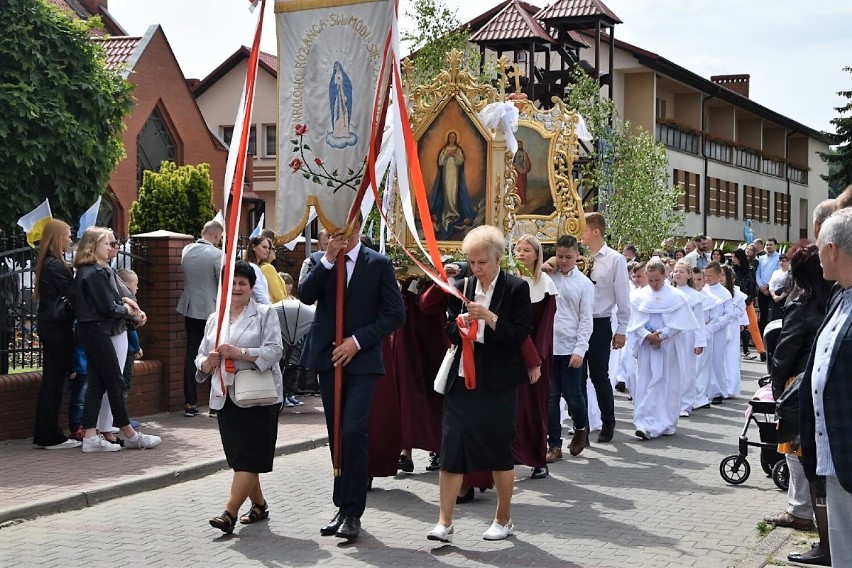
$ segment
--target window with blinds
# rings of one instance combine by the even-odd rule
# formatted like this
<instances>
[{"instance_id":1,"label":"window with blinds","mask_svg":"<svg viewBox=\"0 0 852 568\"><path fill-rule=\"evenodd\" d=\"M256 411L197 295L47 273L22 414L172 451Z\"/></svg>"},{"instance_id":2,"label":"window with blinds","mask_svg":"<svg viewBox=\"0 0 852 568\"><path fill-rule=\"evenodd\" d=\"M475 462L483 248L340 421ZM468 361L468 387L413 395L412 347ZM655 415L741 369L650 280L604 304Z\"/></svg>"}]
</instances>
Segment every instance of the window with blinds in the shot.
<instances>
[{"instance_id":1,"label":"window with blinds","mask_svg":"<svg viewBox=\"0 0 852 568\"><path fill-rule=\"evenodd\" d=\"M701 213L700 200L700 175L695 173L675 169L673 172L673 186L680 188L679 203L680 209L686 212Z\"/></svg>"}]
</instances>

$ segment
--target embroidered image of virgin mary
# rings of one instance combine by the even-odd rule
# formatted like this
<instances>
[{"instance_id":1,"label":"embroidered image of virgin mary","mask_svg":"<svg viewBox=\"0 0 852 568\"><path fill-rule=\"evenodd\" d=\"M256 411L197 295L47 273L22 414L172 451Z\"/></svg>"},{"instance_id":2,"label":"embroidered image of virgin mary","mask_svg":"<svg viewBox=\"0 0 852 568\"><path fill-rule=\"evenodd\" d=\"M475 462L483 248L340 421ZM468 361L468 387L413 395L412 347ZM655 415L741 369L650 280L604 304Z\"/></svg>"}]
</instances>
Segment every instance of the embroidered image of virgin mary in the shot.
<instances>
[{"instance_id":1,"label":"embroidered image of virgin mary","mask_svg":"<svg viewBox=\"0 0 852 568\"><path fill-rule=\"evenodd\" d=\"M333 69L329 86L329 95L331 130L327 132L326 139L327 144L334 148L340 149L355 145L358 139L357 135L350 131L350 127L352 108L352 83L341 62L335 62Z\"/></svg>"},{"instance_id":2,"label":"embroidered image of virgin mary","mask_svg":"<svg viewBox=\"0 0 852 568\"><path fill-rule=\"evenodd\" d=\"M447 135L446 143L439 153L437 161L438 169L429 200L429 208L435 228L437 238L443 240L451 239L455 231L470 228L476 215L472 205L464 173L464 153L458 142L458 133L452 129Z\"/></svg>"}]
</instances>

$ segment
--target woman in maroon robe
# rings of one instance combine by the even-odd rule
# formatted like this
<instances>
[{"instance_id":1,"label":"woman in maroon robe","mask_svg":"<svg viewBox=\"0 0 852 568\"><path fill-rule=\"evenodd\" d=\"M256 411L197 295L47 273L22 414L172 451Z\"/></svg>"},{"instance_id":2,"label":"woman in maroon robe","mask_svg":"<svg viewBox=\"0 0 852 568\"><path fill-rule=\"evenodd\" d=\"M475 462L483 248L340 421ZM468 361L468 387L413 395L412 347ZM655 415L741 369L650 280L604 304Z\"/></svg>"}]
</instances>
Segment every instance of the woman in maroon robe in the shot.
<instances>
[{"instance_id":1,"label":"woman in maroon robe","mask_svg":"<svg viewBox=\"0 0 852 568\"><path fill-rule=\"evenodd\" d=\"M518 390L518 403L517 426L513 446L513 455L515 463L533 467L531 478L536 479L546 478L549 473L546 462L548 417L548 407L552 362L553 323L555 314L557 289L547 274L542 273L542 247L537 238L531 235L522 235L515 246L515 255L527 274L521 274L522 278L528 281L530 287L532 318L533 326L530 335L536 351L541 360L541 375L539 381L521 385Z\"/></svg>"}]
</instances>

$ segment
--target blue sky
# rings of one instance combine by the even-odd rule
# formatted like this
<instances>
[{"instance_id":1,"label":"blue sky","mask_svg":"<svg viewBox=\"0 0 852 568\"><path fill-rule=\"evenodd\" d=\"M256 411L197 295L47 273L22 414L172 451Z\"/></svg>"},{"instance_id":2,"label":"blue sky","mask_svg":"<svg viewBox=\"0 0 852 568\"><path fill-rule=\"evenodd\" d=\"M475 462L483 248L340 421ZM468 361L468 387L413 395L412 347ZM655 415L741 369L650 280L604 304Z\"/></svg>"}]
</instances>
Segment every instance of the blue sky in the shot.
<instances>
[{"instance_id":1,"label":"blue sky","mask_svg":"<svg viewBox=\"0 0 852 568\"><path fill-rule=\"evenodd\" d=\"M833 109L845 102L835 92L852 89L852 73L842 72L842 67L852 65L852 2L836 0L803 3L790 0L640 0L606 0L606 4L624 23L616 26L616 37L662 56L702 76L747 73L751 75L751 98L764 106L818 130L834 131L829 121L838 115ZM250 43L256 16L247 11L247 0L109 0L109 10L130 35L140 35L152 24L161 24L185 74L189 78L202 78L239 47ZM447 6L459 5L458 17L466 21L496 5L500 0L444 0ZM264 50L275 54L276 46L272 1L269 0L262 44ZM401 14L408 10L408 0L401 0ZM532 4L544 6L545 1L531 0ZM404 17L400 27L407 27Z\"/></svg>"}]
</instances>

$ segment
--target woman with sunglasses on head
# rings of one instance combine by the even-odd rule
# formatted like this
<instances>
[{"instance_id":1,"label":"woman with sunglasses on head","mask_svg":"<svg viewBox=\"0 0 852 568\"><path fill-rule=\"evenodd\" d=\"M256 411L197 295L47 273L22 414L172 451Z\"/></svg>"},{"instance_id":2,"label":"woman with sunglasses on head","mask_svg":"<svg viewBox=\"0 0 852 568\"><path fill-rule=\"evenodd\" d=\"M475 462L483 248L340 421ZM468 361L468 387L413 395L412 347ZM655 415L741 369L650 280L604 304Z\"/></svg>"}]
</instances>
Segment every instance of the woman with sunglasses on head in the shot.
<instances>
[{"instance_id":1,"label":"woman with sunglasses on head","mask_svg":"<svg viewBox=\"0 0 852 568\"><path fill-rule=\"evenodd\" d=\"M34 299L38 301L37 319L38 323L38 333L43 349L43 374L37 402L33 443L44 449L59 449L79 447L81 442L67 438L58 425L59 413L65 382L74 369L74 358L73 311L70 300L73 281L72 268L64 258L71 245L71 231L68 224L58 219L52 219L44 226L35 269Z\"/></svg>"},{"instance_id":2,"label":"woman with sunglasses on head","mask_svg":"<svg viewBox=\"0 0 852 568\"><path fill-rule=\"evenodd\" d=\"M82 425L85 431L82 448L85 453L118 451L122 447L106 440L96 428L103 396L106 391L115 422L126 437L124 447L141 449L152 448L160 444L160 437L139 433L131 426L124 397L124 385L122 369L127 352L127 339L126 326L132 321L144 324L146 317L135 301L120 295L117 274L108 266L114 239L111 230L100 227L91 227L84 232L74 259L76 269L74 307L79 331L78 336L86 352L89 381L84 404Z\"/></svg>"}]
</instances>

